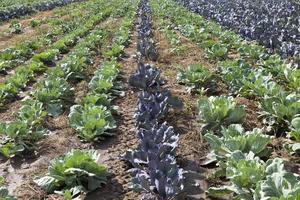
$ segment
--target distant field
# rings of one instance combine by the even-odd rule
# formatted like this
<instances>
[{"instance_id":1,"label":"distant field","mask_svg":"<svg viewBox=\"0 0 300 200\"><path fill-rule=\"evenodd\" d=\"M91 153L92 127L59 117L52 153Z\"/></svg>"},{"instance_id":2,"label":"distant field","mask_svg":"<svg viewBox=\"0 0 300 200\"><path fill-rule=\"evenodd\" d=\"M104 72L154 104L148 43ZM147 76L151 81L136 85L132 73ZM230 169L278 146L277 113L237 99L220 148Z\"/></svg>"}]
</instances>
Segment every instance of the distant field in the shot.
<instances>
[{"instance_id":1,"label":"distant field","mask_svg":"<svg viewBox=\"0 0 300 200\"><path fill-rule=\"evenodd\" d=\"M18 5L23 4L25 4L29 5L37 2L41 2L45 0L25 0L27 1L21 0L1 0L0 5L1 8L5 8L5 7Z\"/></svg>"}]
</instances>

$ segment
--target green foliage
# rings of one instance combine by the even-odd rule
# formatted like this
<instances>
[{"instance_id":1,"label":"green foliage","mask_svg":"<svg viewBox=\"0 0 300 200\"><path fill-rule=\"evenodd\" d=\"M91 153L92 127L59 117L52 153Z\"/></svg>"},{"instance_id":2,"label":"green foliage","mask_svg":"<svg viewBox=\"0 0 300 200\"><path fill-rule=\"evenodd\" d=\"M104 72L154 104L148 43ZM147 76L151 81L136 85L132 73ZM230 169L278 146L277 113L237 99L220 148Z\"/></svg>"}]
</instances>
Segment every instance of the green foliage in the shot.
<instances>
[{"instance_id":1,"label":"green foliage","mask_svg":"<svg viewBox=\"0 0 300 200\"><path fill-rule=\"evenodd\" d=\"M68 58L63 62L59 64L59 65L64 72L65 75L67 80L79 80L84 79L84 70L86 69L87 65L88 62L86 57L80 57L76 55L73 55Z\"/></svg>"},{"instance_id":2,"label":"green foliage","mask_svg":"<svg viewBox=\"0 0 300 200\"><path fill-rule=\"evenodd\" d=\"M16 198L11 195L9 195L9 191L4 187L0 187L0 199L3 200L18 200Z\"/></svg>"},{"instance_id":3,"label":"green foliage","mask_svg":"<svg viewBox=\"0 0 300 200\"><path fill-rule=\"evenodd\" d=\"M195 65L190 65L187 70L180 70L180 71L177 76L177 80L178 82L187 86L189 90L190 91L194 89L198 89L208 84L208 82L212 81L213 75L211 72L200 64L193 64Z\"/></svg>"},{"instance_id":4,"label":"green foliage","mask_svg":"<svg viewBox=\"0 0 300 200\"><path fill-rule=\"evenodd\" d=\"M296 140L296 141L300 142L300 117L298 117L294 118L291 122L291 129L290 136Z\"/></svg>"},{"instance_id":5,"label":"green foliage","mask_svg":"<svg viewBox=\"0 0 300 200\"><path fill-rule=\"evenodd\" d=\"M30 21L30 26L33 28L40 26L42 23L42 21L37 19L34 19Z\"/></svg>"},{"instance_id":6,"label":"green foliage","mask_svg":"<svg viewBox=\"0 0 300 200\"><path fill-rule=\"evenodd\" d=\"M294 117L296 117L300 112L300 104L299 100L300 98L299 94L294 93L288 94L284 92L282 92L276 96L265 96L260 103L260 107L262 110L260 117L263 117L263 122L267 125L269 129L274 129L276 130L281 127L285 127L289 126Z\"/></svg>"},{"instance_id":7,"label":"green foliage","mask_svg":"<svg viewBox=\"0 0 300 200\"><path fill-rule=\"evenodd\" d=\"M284 146L288 152L289 151L292 155L293 154L299 155L300 153L300 117L295 117L291 122L289 135L288 135L291 140L288 140L286 144Z\"/></svg>"},{"instance_id":8,"label":"green foliage","mask_svg":"<svg viewBox=\"0 0 300 200\"><path fill-rule=\"evenodd\" d=\"M54 49L58 49L60 53L68 53L69 51L69 49L72 44L72 43L67 40L72 40L72 38L70 37L68 38L64 38L60 40L59 40L53 44L52 48ZM49 60L46 62L50 62L51 60L51 56L53 55L49 54L48 53L49 58L47 58L47 55L42 55L44 60ZM52 57L53 60L56 57ZM40 58L39 60L41 60Z\"/></svg>"},{"instance_id":9,"label":"green foliage","mask_svg":"<svg viewBox=\"0 0 300 200\"><path fill-rule=\"evenodd\" d=\"M56 58L58 54L59 56L59 49L50 49L50 50L43 52L39 54L36 54L33 58L34 61L39 61L46 64L49 63L53 62Z\"/></svg>"},{"instance_id":10,"label":"green foliage","mask_svg":"<svg viewBox=\"0 0 300 200\"><path fill-rule=\"evenodd\" d=\"M105 106L109 108L111 105L111 97L109 95L105 94L90 94L88 95L82 99L82 105L98 105L98 106L100 105Z\"/></svg>"},{"instance_id":11,"label":"green foliage","mask_svg":"<svg viewBox=\"0 0 300 200\"><path fill-rule=\"evenodd\" d=\"M108 61L103 64L100 69L95 72L95 74L91 80L89 84L89 87L93 94L94 93L100 93L98 94L105 93L109 93L118 94L118 88L116 88L115 81L117 79L119 71L120 65L115 61Z\"/></svg>"},{"instance_id":12,"label":"green foliage","mask_svg":"<svg viewBox=\"0 0 300 200\"><path fill-rule=\"evenodd\" d=\"M247 58L248 58L255 61L261 59L259 58L263 58L265 55L267 53L265 48L261 46L253 44L240 44L242 45L238 48L238 52L241 54L242 57Z\"/></svg>"},{"instance_id":13,"label":"green foliage","mask_svg":"<svg viewBox=\"0 0 300 200\"><path fill-rule=\"evenodd\" d=\"M24 101L23 100L23 105L20 109L20 110L16 116L18 121L21 121L32 127L34 127L39 126L43 124L47 114L48 113L43 110L43 103L40 102L36 100L28 99Z\"/></svg>"},{"instance_id":14,"label":"green foliage","mask_svg":"<svg viewBox=\"0 0 300 200\"><path fill-rule=\"evenodd\" d=\"M300 196L300 184L297 176L292 173L288 172L284 169L284 164L282 159L276 158L274 160L270 160L267 162L266 173L266 179L260 182L259 182L258 186L256 190L256 199L262 199L283 200L299 200Z\"/></svg>"},{"instance_id":15,"label":"green foliage","mask_svg":"<svg viewBox=\"0 0 300 200\"><path fill-rule=\"evenodd\" d=\"M252 71L249 75L242 80L243 85L240 89L239 94L246 97L251 98L257 97L261 98L265 96L266 95L273 96L277 96L283 89L283 88L271 79L274 78L270 75L265 75L260 71Z\"/></svg>"},{"instance_id":16,"label":"green foliage","mask_svg":"<svg viewBox=\"0 0 300 200\"><path fill-rule=\"evenodd\" d=\"M240 45L242 40L240 36L234 33L233 31L223 30L222 32L221 30L220 37L220 41L223 41L221 42L227 45L231 48L237 49Z\"/></svg>"},{"instance_id":17,"label":"green foliage","mask_svg":"<svg viewBox=\"0 0 300 200\"><path fill-rule=\"evenodd\" d=\"M28 69L24 68L18 68L13 76L9 77L6 82L11 84L15 89L17 91L21 88L25 88L27 84L29 81L30 80L34 78L34 72Z\"/></svg>"},{"instance_id":18,"label":"green foliage","mask_svg":"<svg viewBox=\"0 0 300 200\"><path fill-rule=\"evenodd\" d=\"M223 44L217 44L219 43L215 44L209 48L206 48L205 50L207 55L209 59L214 60L223 60L227 58L228 52L228 48L227 46Z\"/></svg>"},{"instance_id":19,"label":"green foliage","mask_svg":"<svg viewBox=\"0 0 300 200\"><path fill-rule=\"evenodd\" d=\"M105 136L115 135L109 131L116 128L116 123L110 111L104 106L99 106L88 104L82 105L84 106L78 105L72 106L69 116L70 126L76 129L82 139L89 141L92 141L105 138L103 137Z\"/></svg>"},{"instance_id":20,"label":"green foliage","mask_svg":"<svg viewBox=\"0 0 300 200\"><path fill-rule=\"evenodd\" d=\"M105 56L108 58L117 58L121 56L124 52L124 47L125 46L121 45L114 43L110 48L110 50L106 52L105 51Z\"/></svg>"},{"instance_id":21,"label":"green foliage","mask_svg":"<svg viewBox=\"0 0 300 200\"><path fill-rule=\"evenodd\" d=\"M251 131L245 131L240 124L233 124L225 128L223 127L221 131L222 137L217 136L212 132L207 133L204 137L208 142L211 146L213 155L219 160L223 161L227 159L233 152L238 150L245 153L253 152L255 156L262 157L266 157L270 155L271 149L267 147L271 142L271 136L265 135L261 129L256 128Z\"/></svg>"},{"instance_id":22,"label":"green foliage","mask_svg":"<svg viewBox=\"0 0 300 200\"><path fill-rule=\"evenodd\" d=\"M0 135L1 135L6 138L1 142L0 149L0 153L7 158L12 157L22 152L27 148L31 150L32 150L30 146L26 145L22 140L23 140L24 137L26 139L28 135L33 135L28 132L30 131L26 125L27 124L17 123L12 123L8 124L1 124L0 127ZM20 141L24 144L18 144L18 139ZM16 138L17 140L15 140L12 138Z\"/></svg>"},{"instance_id":23,"label":"green foliage","mask_svg":"<svg viewBox=\"0 0 300 200\"><path fill-rule=\"evenodd\" d=\"M263 59L259 60L258 65L259 66L263 69L270 73L275 77L279 79L280 81L285 82L286 79L285 74L285 70L289 68L288 65L284 64L283 60L281 59L279 55L270 55L267 59Z\"/></svg>"},{"instance_id":24,"label":"green foliage","mask_svg":"<svg viewBox=\"0 0 300 200\"><path fill-rule=\"evenodd\" d=\"M218 63L220 73L220 77L221 75L223 81L228 85L230 90L235 93L239 93L239 91L243 86L243 80L251 73L250 66L251 65L247 64L244 60L227 60Z\"/></svg>"},{"instance_id":25,"label":"green foliage","mask_svg":"<svg viewBox=\"0 0 300 200\"><path fill-rule=\"evenodd\" d=\"M285 77L286 82L288 86L292 91L296 91L299 92L300 90L300 70L296 68L286 67L284 71Z\"/></svg>"},{"instance_id":26,"label":"green foliage","mask_svg":"<svg viewBox=\"0 0 300 200\"><path fill-rule=\"evenodd\" d=\"M132 24L132 23L131 19L126 18L125 20L124 18L123 26L121 26L116 34L117 35L113 38L113 42L114 44L125 45L125 46L128 45L128 40L130 37L130 32L127 30L131 28ZM123 54L123 51L122 52Z\"/></svg>"},{"instance_id":27,"label":"green foliage","mask_svg":"<svg viewBox=\"0 0 300 200\"><path fill-rule=\"evenodd\" d=\"M209 188L208 193L213 196L220 196L226 194L235 193L234 199L242 199L249 200L253 199L254 191L256 187L257 183L265 178L265 163L262 161L251 152L248 154L244 154L240 151L234 151L230 156L225 164L226 168L226 176L230 181L231 185L227 186L219 187L220 188L213 187Z\"/></svg>"},{"instance_id":28,"label":"green foliage","mask_svg":"<svg viewBox=\"0 0 300 200\"><path fill-rule=\"evenodd\" d=\"M15 122L8 123L4 123L0 125L0 133L3 137L2 143L0 145L0 153L7 157L12 157L21 152L25 150L29 151L33 151L36 147L35 148L35 143L42 138L47 134L47 130L42 127L47 113L43 111L42 107L43 107L42 103L36 101L30 100L26 100L20 110L17 114L17 118Z\"/></svg>"},{"instance_id":29,"label":"green foliage","mask_svg":"<svg viewBox=\"0 0 300 200\"><path fill-rule=\"evenodd\" d=\"M43 103L43 105L45 109L49 114L53 116L57 116L63 112L64 105L67 101L68 102L72 101L73 94L73 90L70 86L66 81L65 79L61 78L57 78L52 76L45 80L40 83L39 84L36 91L32 93L32 96L37 100Z\"/></svg>"},{"instance_id":30,"label":"green foliage","mask_svg":"<svg viewBox=\"0 0 300 200\"><path fill-rule=\"evenodd\" d=\"M276 158L272 160L268 160L267 162L262 161L251 152L248 154L244 154L240 151L235 151L237 152L233 152L226 163L226 178L228 178L232 184L228 186L218 187L220 188L213 187L209 188L208 193L213 196L221 196L227 194L234 193L234 199L257 200L267 199L282 200L290 200L299 199L300 185L297 176L292 173L288 172L284 169L284 164L282 159Z\"/></svg>"},{"instance_id":31,"label":"green foliage","mask_svg":"<svg viewBox=\"0 0 300 200\"><path fill-rule=\"evenodd\" d=\"M232 97L223 97L225 96L215 97L213 96L209 97L201 96L199 100L198 101L198 111L200 122L203 123L205 128L214 130L215 129L219 129L222 125L224 126L229 125L233 123L239 123L243 121L246 113L245 112L245 108L242 106L237 106Z\"/></svg>"},{"instance_id":32,"label":"green foliage","mask_svg":"<svg viewBox=\"0 0 300 200\"><path fill-rule=\"evenodd\" d=\"M9 27L9 31L10 33L19 34L23 32L23 28L21 23L19 21L15 20L13 20Z\"/></svg>"},{"instance_id":33,"label":"green foliage","mask_svg":"<svg viewBox=\"0 0 300 200\"><path fill-rule=\"evenodd\" d=\"M108 178L110 174L104 165L98 165L97 163L100 157L96 150L86 151L76 150L72 150L63 156L55 159L51 161L48 174L45 176L34 180L36 184L43 188L46 192L51 193L59 191L66 194L64 195L70 196L75 197L80 194L93 191L96 189L101 187L101 185L106 183Z\"/></svg>"},{"instance_id":34,"label":"green foliage","mask_svg":"<svg viewBox=\"0 0 300 200\"><path fill-rule=\"evenodd\" d=\"M9 195L9 192L6 187L4 187L5 182L5 178L2 176L0 176L0 199L3 200L17 200L16 198L11 195Z\"/></svg>"},{"instance_id":35,"label":"green foliage","mask_svg":"<svg viewBox=\"0 0 300 200\"><path fill-rule=\"evenodd\" d=\"M17 93L17 92L16 88L11 85L13 84L4 84L0 83L0 107L3 106L6 100L11 98L15 96Z\"/></svg>"}]
</instances>

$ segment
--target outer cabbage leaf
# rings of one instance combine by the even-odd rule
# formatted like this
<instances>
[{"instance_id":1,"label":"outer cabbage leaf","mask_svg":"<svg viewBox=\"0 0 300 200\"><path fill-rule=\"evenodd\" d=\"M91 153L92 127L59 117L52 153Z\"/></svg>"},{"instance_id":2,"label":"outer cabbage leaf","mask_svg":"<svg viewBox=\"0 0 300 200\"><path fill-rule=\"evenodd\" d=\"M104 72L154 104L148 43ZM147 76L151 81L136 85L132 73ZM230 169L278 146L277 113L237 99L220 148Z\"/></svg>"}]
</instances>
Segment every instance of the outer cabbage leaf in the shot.
<instances>
[{"instance_id":1,"label":"outer cabbage leaf","mask_svg":"<svg viewBox=\"0 0 300 200\"><path fill-rule=\"evenodd\" d=\"M85 140L92 141L98 139L103 139L104 136L110 136L115 134L110 131L116 128L116 123L110 111L106 107L101 105L99 106L88 104L82 106L80 105L76 105L72 106L70 111L69 118L71 127L78 131L80 137Z\"/></svg>"},{"instance_id":2,"label":"outer cabbage leaf","mask_svg":"<svg viewBox=\"0 0 300 200\"><path fill-rule=\"evenodd\" d=\"M201 96L199 100L198 101L198 107L199 119L200 119L203 124L204 122L203 128L208 129L219 129L221 125L228 125L234 123L238 123L242 122L245 116L245 110L243 106L237 106L232 97L223 97L225 96L215 97L213 96L209 97Z\"/></svg>"},{"instance_id":3,"label":"outer cabbage leaf","mask_svg":"<svg viewBox=\"0 0 300 200\"><path fill-rule=\"evenodd\" d=\"M136 73L131 76L130 75L129 81L130 85L139 89L144 90L148 90L152 88L156 89L160 87L160 86L164 84L164 82L161 78L160 75L160 71L156 68L155 67L148 64L142 64L140 63L138 67L138 69Z\"/></svg>"},{"instance_id":4,"label":"outer cabbage leaf","mask_svg":"<svg viewBox=\"0 0 300 200\"><path fill-rule=\"evenodd\" d=\"M153 94L146 92L141 92L139 96L139 101L137 109L135 115L135 117L137 121L137 125L140 127L149 128L157 122L155 121L162 119L167 113L170 107L178 108L182 108L182 104L180 100L175 97L172 97L170 91L166 90L165 91L153 93Z\"/></svg>"},{"instance_id":5,"label":"outer cabbage leaf","mask_svg":"<svg viewBox=\"0 0 300 200\"><path fill-rule=\"evenodd\" d=\"M138 136L140 138L141 142L136 150L132 151L132 150L125 152L124 159L128 161L136 168L141 168L145 165L148 165L150 160L156 159L163 160L171 155L175 157L175 151L178 145L179 135L174 133L173 127L167 126L166 122L161 125L156 124L149 130L139 129Z\"/></svg>"},{"instance_id":6,"label":"outer cabbage leaf","mask_svg":"<svg viewBox=\"0 0 300 200\"><path fill-rule=\"evenodd\" d=\"M63 191L68 190L72 192L73 197L83 192L89 192L101 187L102 184L105 184L110 174L104 165L98 165L97 162L100 156L96 151L92 150L90 151L72 150L63 156L55 159L51 161L48 174L45 176L34 180L36 184L40 186L44 189L49 193L52 193L56 190L61 190Z\"/></svg>"},{"instance_id":7,"label":"outer cabbage leaf","mask_svg":"<svg viewBox=\"0 0 300 200\"><path fill-rule=\"evenodd\" d=\"M233 124L225 128L223 127L221 131L222 137L217 136L212 132L208 133L204 136L210 145L212 149L212 154L220 161L225 161L232 152L239 150L244 153L248 153L253 152L255 156L260 157L266 157L270 155L271 149L267 145L271 143L271 137L263 133L261 129L256 128L251 131L246 132L241 125L237 124Z\"/></svg>"}]
</instances>

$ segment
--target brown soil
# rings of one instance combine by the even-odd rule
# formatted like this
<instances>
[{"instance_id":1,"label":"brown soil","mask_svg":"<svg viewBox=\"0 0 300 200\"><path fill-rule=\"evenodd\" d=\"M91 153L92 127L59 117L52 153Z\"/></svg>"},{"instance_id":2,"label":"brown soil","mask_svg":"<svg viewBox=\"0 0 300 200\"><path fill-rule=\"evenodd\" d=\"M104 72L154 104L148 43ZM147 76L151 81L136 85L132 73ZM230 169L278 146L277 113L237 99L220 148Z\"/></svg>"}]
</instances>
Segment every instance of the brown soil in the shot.
<instances>
[{"instance_id":1,"label":"brown soil","mask_svg":"<svg viewBox=\"0 0 300 200\"><path fill-rule=\"evenodd\" d=\"M5 109L5 108L1 110L0 111L0 122L10 122L15 120L15 115L16 113L21 107L22 106L20 101L16 101L12 103Z\"/></svg>"},{"instance_id":2,"label":"brown soil","mask_svg":"<svg viewBox=\"0 0 300 200\"><path fill-rule=\"evenodd\" d=\"M113 176L109 183L105 187L94 192L88 195L86 199L99 199L108 200L125 199L129 200L136 199L140 199L140 195L134 192L130 189L131 177L127 171L129 167L121 158L122 154L126 152L126 150L132 149L138 144L138 140L136 136L135 121L133 117L135 108L137 104L137 94L133 92L128 83L129 76L135 72L137 66L137 62L135 58L136 53L137 35L136 30L132 36L132 41L129 47L125 49L125 57L119 62L123 65L121 74L122 84L124 88L125 96L116 99L113 104L119 107L117 118L116 116L118 127L116 133L117 133L116 137L112 138L104 143L96 145L95 148L99 150L102 155L102 162L108 166L109 166Z\"/></svg>"},{"instance_id":3,"label":"brown soil","mask_svg":"<svg viewBox=\"0 0 300 200\"><path fill-rule=\"evenodd\" d=\"M238 105L244 105L246 108L246 115L243 126L248 130L252 130L254 128L263 128L263 125L260 119L258 119L258 115L259 109L257 105L257 102L241 97L236 97L235 99Z\"/></svg>"},{"instance_id":4,"label":"brown soil","mask_svg":"<svg viewBox=\"0 0 300 200\"><path fill-rule=\"evenodd\" d=\"M54 13L54 10L49 10L51 11L42 11L37 13L36 15L28 17L29 18L23 19L18 20L24 27L29 26L31 20L40 20L40 19L52 17ZM14 19L10 20L10 21L5 23L0 26L0 32L3 32L7 30L11 23Z\"/></svg>"}]
</instances>

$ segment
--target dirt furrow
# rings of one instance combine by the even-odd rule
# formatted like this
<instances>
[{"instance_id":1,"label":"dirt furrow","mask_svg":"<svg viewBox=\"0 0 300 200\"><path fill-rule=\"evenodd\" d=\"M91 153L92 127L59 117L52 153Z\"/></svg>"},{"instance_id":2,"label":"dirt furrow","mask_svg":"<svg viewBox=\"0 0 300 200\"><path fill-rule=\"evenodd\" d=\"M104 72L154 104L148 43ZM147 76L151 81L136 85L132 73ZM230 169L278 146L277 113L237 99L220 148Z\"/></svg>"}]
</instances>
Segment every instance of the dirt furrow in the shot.
<instances>
[{"instance_id":1,"label":"dirt furrow","mask_svg":"<svg viewBox=\"0 0 300 200\"><path fill-rule=\"evenodd\" d=\"M116 118L118 126L117 131L117 135L109 140L102 143L94 147L101 153L102 157L101 161L109 167L112 173L112 178L108 184L103 188L90 194L87 198L91 200L95 199L116 200L122 199L126 200L139 199L139 194L135 193L130 189L131 177L127 170L129 169L127 163L121 160L122 154L126 152L126 150L132 149L138 144L138 140L136 134L135 121L133 117L136 106L138 101L137 94L133 92L128 83L129 76L133 74L137 67L136 53L137 37L137 32L134 30L131 43L125 50L125 55L120 62L122 65L121 76L123 89L125 93L125 97L119 97L114 101L114 105L119 106L118 115Z\"/></svg>"}]
</instances>

